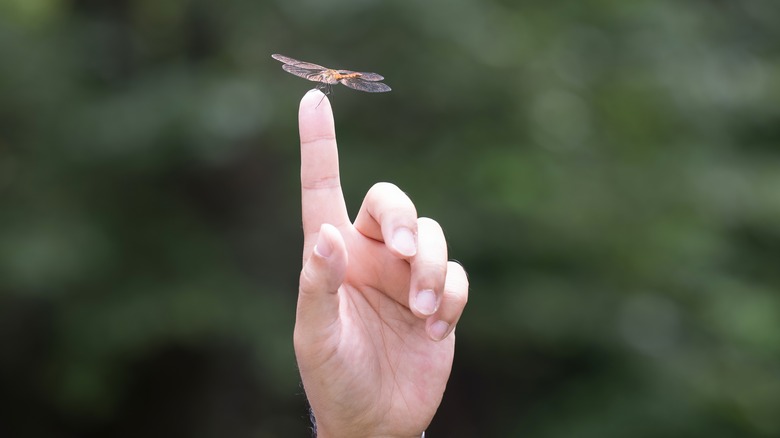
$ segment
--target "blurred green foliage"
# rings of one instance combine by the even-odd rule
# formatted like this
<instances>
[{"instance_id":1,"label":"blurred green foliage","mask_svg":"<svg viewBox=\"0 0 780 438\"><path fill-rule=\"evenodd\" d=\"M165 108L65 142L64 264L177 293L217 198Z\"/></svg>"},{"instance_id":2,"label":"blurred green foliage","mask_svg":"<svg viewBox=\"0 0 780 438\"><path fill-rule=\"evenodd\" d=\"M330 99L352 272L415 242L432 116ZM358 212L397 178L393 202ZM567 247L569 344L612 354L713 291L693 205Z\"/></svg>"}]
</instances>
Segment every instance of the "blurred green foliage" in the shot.
<instances>
[{"instance_id":1,"label":"blurred green foliage","mask_svg":"<svg viewBox=\"0 0 780 438\"><path fill-rule=\"evenodd\" d=\"M458 330L458 355L447 395L430 431L430 436L615 437L768 437L780 435L780 89L780 7L776 1L477 1L149 0L0 0L0 437L116 436L265 437L307 436L305 404L292 352L291 336L301 248L296 115L298 100L311 85L284 73L269 54L278 53L330 66L383 73L394 92L372 96L337 87L333 96L346 196L353 213L374 181L395 182L416 201L420 214L437 218L448 234L451 257L464 262L472 282L470 303Z\"/></svg>"}]
</instances>

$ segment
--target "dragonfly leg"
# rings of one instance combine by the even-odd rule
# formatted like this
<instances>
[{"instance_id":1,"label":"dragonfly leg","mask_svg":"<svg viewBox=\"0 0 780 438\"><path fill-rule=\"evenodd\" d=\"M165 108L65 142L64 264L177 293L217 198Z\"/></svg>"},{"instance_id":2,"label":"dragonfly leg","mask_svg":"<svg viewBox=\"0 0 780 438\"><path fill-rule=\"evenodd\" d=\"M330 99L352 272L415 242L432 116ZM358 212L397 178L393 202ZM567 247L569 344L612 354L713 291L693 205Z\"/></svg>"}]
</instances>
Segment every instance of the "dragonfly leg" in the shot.
<instances>
[{"instance_id":1,"label":"dragonfly leg","mask_svg":"<svg viewBox=\"0 0 780 438\"><path fill-rule=\"evenodd\" d=\"M323 92L323 96L314 109L318 108L321 103L327 95L332 94L332 88L330 84L324 83L318 83L317 87L315 88Z\"/></svg>"}]
</instances>

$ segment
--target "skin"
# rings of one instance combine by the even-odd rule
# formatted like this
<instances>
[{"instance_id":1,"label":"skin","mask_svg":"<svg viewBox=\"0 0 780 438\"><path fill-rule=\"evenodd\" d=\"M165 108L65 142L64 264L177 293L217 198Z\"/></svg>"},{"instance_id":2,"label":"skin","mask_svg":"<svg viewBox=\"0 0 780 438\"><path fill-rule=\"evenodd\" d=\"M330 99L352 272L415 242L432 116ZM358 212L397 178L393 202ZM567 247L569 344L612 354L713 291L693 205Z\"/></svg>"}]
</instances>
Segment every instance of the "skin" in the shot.
<instances>
[{"instance_id":1,"label":"skin","mask_svg":"<svg viewBox=\"0 0 780 438\"><path fill-rule=\"evenodd\" d=\"M447 246L441 227L432 219L418 218L414 203L397 187L388 183L378 183L369 190L354 223L349 220L340 184L335 127L329 100L319 90L312 90L302 98L299 115L301 150L302 215L304 233L303 268L301 273L294 338L295 351L305 391L317 422L318 438L383 437L420 437L432 419L440 403L452 366L455 341L454 328L467 302L468 282L465 271L459 264L447 261Z\"/></svg>"}]
</instances>

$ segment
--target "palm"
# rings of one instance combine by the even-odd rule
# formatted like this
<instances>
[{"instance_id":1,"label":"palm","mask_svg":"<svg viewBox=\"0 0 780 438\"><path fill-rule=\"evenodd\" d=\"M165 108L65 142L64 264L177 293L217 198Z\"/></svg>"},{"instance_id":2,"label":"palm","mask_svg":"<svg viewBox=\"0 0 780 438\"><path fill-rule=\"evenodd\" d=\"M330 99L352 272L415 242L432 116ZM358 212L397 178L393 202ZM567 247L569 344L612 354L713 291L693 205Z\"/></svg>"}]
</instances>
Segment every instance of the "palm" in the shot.
<instances>
[{"instance_id":1,"label":"palm","mask_svg":"<svg viewBox=\"0 0 780 438\"><path fill-rule=\"evenodd\" d=\"M365 237L351 227L345 232L352 237L346 240L350 261L345 282L338 290L339 300L342 308L339 323L333 330L330 351L323 354L333 357L333 368L346 370L343 382L335 382L334 390L343 389L343 397L356 397L364 402L353 405L364 411L351 413L356 418L371 417L382 420L388 416L402 418L422 428L426 426L439 404L450 372L454 350L454 336L440 342L433 342L426 334L424 320L417 317L405 306L390 296L393 291L402 291L405 297L409 282L409 263L393 257L382 244ZM379 289L379 284L386 284L390 291ZM379 278L383 273L390 278Z\"/></svg>"},{"instance_id":2,"label":"palm","mask_svg":"<svg viewBox=\"0 0 780 438\"><path fill-rule=\"evenodd\" d=\"M309 339L312 344L298 339L296 348L302 373L312 370L329 378L316 389L327 395L328 401L342 406L339 418L331 418L329 427L343 429L348 425L366 433L373 425L392 424L405 424L405 431L393 430L415 436L426 427L439 404L450 372L454 350L454 335L440 342L432 341L425 331L426 321L417 317L394 297L407 296L411 271L410 263L393 255L384 244L366 237L350 224L338 230L343 238L349 262L341 285L337 287L338 318L317 336ZM357 425L355 419L362 419Z\"/></svg>"}]
</instances>

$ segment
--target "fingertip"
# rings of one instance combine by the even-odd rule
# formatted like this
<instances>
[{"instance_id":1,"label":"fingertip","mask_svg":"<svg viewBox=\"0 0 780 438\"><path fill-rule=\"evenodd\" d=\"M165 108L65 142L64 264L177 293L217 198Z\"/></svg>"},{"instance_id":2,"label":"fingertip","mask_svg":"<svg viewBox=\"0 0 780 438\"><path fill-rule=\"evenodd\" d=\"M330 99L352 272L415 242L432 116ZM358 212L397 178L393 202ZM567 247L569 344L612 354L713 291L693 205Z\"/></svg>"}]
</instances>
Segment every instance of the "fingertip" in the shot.
<instances>
[{"instance_id":1,"label":"fingertip","mask_svg":"<svg viewBox=\"0 0 780 438\"><path fill-rule=\"evenodd\" d=\"M306 93L301 100L299 111L299 125L300 137L302 146L321 140L335 141L335 124L331 108L327 96L317 89L313 89Z\"/></svg>"},{"instance_id":2,"label":"fingertip","mask_svg":"<svg viewBox=\"0 0 780 438\"><path fill-rule=\"evenodd\" d=\"M305 94L301 100L300 104L300 108L301 112L306 111L318 111L323 110L327 107L330 107L329 99L327 97L323 92L316 88L310 90Z\"/></svg>"},{"instance_id":3,"label":"fingertip","mask_svg":"<svg viewBox=\"0 0 780 438\"><path fill-rule=\"evenodd\" d=\"M313 249L313 254L303 266L302 291L314 293L327 291L333 293L342 281L346 273L347 255L345 243L337 228L329 224L323 224L317 237L317 241Z\"/></svg>"},{"instance_id":4,"label":"fingertip","mask_svg":"<svg viewBox=\"0 0 780 438\"><path fill-rule=\"evenodd\" d=\"M333 253L337 245L341 246L341 236L337 228L330 224L325 223L321 225L320 230L318 234L317 241L313 250L320 258L329 258Z\"/></svg>"},{"instance_id":5,"label":"fingertip","mask_svg":"<svg viewBox=\"0 0 780 438\"><path fill-rule=\"evenodd\" d=\"M412 257L417 253L417 239L415 233L410 228L404 227L398 227L393 234L392 240L390 242L393 249L402 256L407 258Z\"/></svg>"},{"instance_id":6,"label":"fingertip","mask_svg":"<svg viewBox=\"0 0 780 438\"><path fill-rule=\"evenodd\" d=\"M439 303L439 299L435 291L431 289L425 289L417 292L412 301L412 307L420 317L427 317L433 315L438 309Z\"/></svg>"},{"instance_id":7,"label":"fingertip","mask_svg":"<svg viewBox=\"0 0 780 438\"><path fill-rule=\"evenodd\" d=\"M316 255L322 258L326 258L330 257L333 251L333 246L331 242L322 231L321 231L318 237L317 242L314 247L313 250Z\"/></svg>"},{"instance_id":8,"label":"fingertip","mask_svg":"<svg viewBox=\"0 0 780 438\"><path fill-rule=\"evenodd\" d=\"M438 342L442 340L448 336L451 330L451 325L446 322L441 320L438 320L428 324L427 331L430 338L435 341Z\"/></svg>"}]
</instances>

